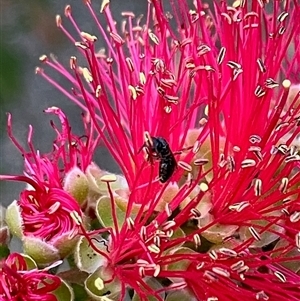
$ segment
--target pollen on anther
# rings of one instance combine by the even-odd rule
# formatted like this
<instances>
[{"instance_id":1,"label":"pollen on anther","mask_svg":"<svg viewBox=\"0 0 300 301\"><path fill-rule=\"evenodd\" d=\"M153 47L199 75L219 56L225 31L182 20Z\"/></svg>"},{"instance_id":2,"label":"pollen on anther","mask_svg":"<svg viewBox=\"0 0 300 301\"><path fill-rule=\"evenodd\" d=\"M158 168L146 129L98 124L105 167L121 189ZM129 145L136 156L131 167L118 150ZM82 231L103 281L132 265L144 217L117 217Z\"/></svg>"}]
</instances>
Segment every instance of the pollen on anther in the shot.
<instances>
[{"instance_id":1,"label":"pollen on anther","mask_svg":"<svg viewBox=\"0 0 300 301\"><path fill-rule=\"evenodd\" d=\"M57 201L58 202L56 202L48 209L48 213L51 214L55 213L59 208L61 205L61 203Z\"/></svg>"},{"instance_id":2,"label":"pollen on anther","mask_svg":"<svg viewBox=\"0 0 300 301\"><path fill-rule=\"evenodd\" d=\"M134 228L134 222L132 218L130 217L129 216L126 220L127 226L129 230L133 230Z\"/></svg>"},{"instance_id":3,"label":"pollen on anther","mask_svg":"<svg viewBox=\"0 0 300 301\"><path fill-rule=\"evenodd\" d=\"M225 57L226 52L226 48L224 47L223 46L220 50L219 55L218 53L217 62L219 66L223 61Z\"/></svg>"},{"instance_id":4,"label":"pollen on anther","mask_svg":"<svg viewBox=\"0 0 300 301\"><path fill-rule=\"evenodd\" d=\"M243 260L241 260L231 265L230 268L234 271L236 271L243 267L245 264Z\"/></svg>"},{"instance_id":5,"label":"pollen on anther","mask_svg":"<svg viewBox=\"0 0 300 301\"><path fill-rule=\"evenodd\" d=\"M298 232L295 237L295 240L297 248L300 249L300 232Z\"/></svg>"},{"instance_id":6,"label":"pollen on anther","mask_svg":"<svg viewBox=\"0 0 300 301\"><path fill-rule=\"evenodd\" d=\"M48 59L47 55L41 55L39 58L40 61L44 63L44 61L45 63Z\"/></svg>"},{"instance_id":7,"label":"pollen on anther","mask_svg":"<svg viewBox=\"0 0 300 301\"><path fill-rule=\"evenodd\" d=\"M86 43L80 42L75 42L75 46L84 50L88 49L88 47Z\"/></svg>"},{"instance_id":8,"label":"pollen on anther","mask_svg":"<svg viewBox=\"0 0 300 301\"><path fill-rule=\"evenodd\" d=\"M222 247L224 248L220 248L218 251L222 254L230 257L236 257L238 255L237 252L236 252L233 250L228 248Z\"/></svg>"},{"instance_id":9,"label":"pollen on anther","mask_svg":"<svg viewBox=\"0 0 300 301\"><path fill-rule=\"evenodd\" d=\"M68 18L71 14L72 10L71 9L71 5L66 5L64 12L65 16Z\"/></svg>"},{"instance_id":10,"label":"pollen on anther","mask_svg":"<svg viewBox=\"0 0 300 301\"><path fill-rule=\"evenodd\" d=\"M146 77L144 73L142 72L140 72L139 76L139 80L140 84L145 85L146 81Z\"/></svg>"},{"instance_id":11,"label":"pollen on anther","mask_svg":"<svg viewBox=\"0 0 300 301\"><path fill-rule=\"evenodd\" d=\"M140 266L145 266L149 265L149 262L143 259L139 259L135 262Z\"/></svg>"},{"instance_id":12,"label":"pollen on anther","mask_svg":"<svg viewBox=\"0 0 300 301\"><path fill-rule=\"evenodd\" d=\"M257 178L256 180L255 178L254 184L254 188L255 196L261 196L262 192L262 180Z\"/></svg>"},{"instance_id":13,"label":"pollen on anther","mask_svg":"<svg viewBox=\"0 0 300 301\"><path fill-rule=\"evenodd\" d=\"M199 125L202 126L203 126L208 122L207 118L203 118L205 117L201 118L199 121Z\"/></svg>"},{"instance_id":14,"label":"pollen on anther","mask_svg":"<svg viewBox=\"0 0 300 301\"><path fill-rule=\"evenodd\" d=\"M263 291L261 291L257 293L256 296L256 300L267 300L265 301L269 300L269 296Z\"/></svg>"},{"instance_id":15,"label":"pollen on anther","mask_svg":"<svg viewBox=\"0 0 300 301\"><path fill-rule=\"evenodd\" d=\"M148 246L148 250L153 253L157 254L160 253L160 248L154 244L152 244Z\"/></svg>"},{"instance_id":16,"label":"pollen on anther","mask_svg":"<svg viewBox=\"0 0 300 301\"><path fill-rule=\"evenodd\" d=\"M165 99L169 102L174 104L178 104L179 98L180 97L169 95L164 95Z\"/></svg>"},{"instance_id":17,"label":"pollen on anther","mask_svg":"<svg viewBox=\"0 0 300 301\"><path fill-rule=\"evenodd\" d=\"M219 301L219 298L217 297L209 297L208 296L207 301Z\"/></svg>"},{"instance_id":18,"label":"pollen on anther","mask_svg":"<svg viewBox=\"0 0 300 301\"><path fill-rule=\"evenodd\" d=\"M296 223L296 222L300 221L300 212L296 211L290 215L290 220L292 223Z\"/></svg>"},{"instance_id":19,"label":"pollen on anther","mask_svg":"<svg viewBox=\"0 0 300 301\"><path fill-rule=\"evenodd\" d=\"M146 227L144 226L142 226L140 230L140 235L143 241L144 240L145 241L146 240L147 230L146 232Z\"/></svg>"},{"instance_id":20,"label":"pollen on anther","mask_svg":"<svg viewBox=\"0 0 300 301\"><path fill-rule=\"evenodd\" d=\"M43 73L43 69L39 67L36 67L35 72L35 74L42 74Z\"/></svg>"},{"instance_id":21,"label":"pollen on anther","mask_svg":"<svg viewBox=\"0 0 300 301\"><path fill-rule=\"evenodd\" d=\"M93 42L97 41L97 37L88 33L84 32L81 32L80 34L82 38L89 42L93 43Z\"/></svg>"},{"instance_id":22,"label":"pollen on anther","mask_svg":"<svg viewBox=\"0 0 300 301\"><path fill-rule=\"evenodd\" d=\"M291 84L291 81L287 79L286 79L282 82L282 86L286 89L290 88Z\"/></svg>"},{"instance_id":23,"label":"pollen on anther","mask_svg":"<svg viewBox=\"0 0 300 301\"><path fill-rule=\"evenodd\" d=\"M155 268L154 272L153 277L157 277L159 274L161 269L160 265L156 265Z\"/></svg>"},{"instance_id":24,"label":"pollen on anther","mask_svg":"<svg viewBox=\"0 0 300 301\"><path fill-rule=\"evenodd\" d=\"M206 263L202 262L198 264L197 263L196 270L199 270L203 268L205 264Z\"/></svg>"},{"instance_id":25,"label":"pollen on anther","mask_svg":"<svg viewBox=\"0 0 300 301\"><path fill-rule=\"evenodd\" d=\"M171 113L172 109L172 107L170 106L166 106L165 105L164 110L167 114Z\"/></svg>"},{"instance_id":26,"label":"pollen on anther","mask_svg":"<svg viewBox=\"0 0 300 301\"><path fill-rule=\"evenodd\" d=\"M213 272L220 276L226 277L228 278L230 277L230 273L226 270L222 268L218 267L213 267L212 270Z\"/></svg>"},{"instance_id":27,"label":"pollen on anther","mask_svg":"<svg viewBox=\"0 0 300 301\"><path fill-rule=\"evenodd\" d=\"M202 158L201 159L197 159L193 162L195 166L201 166L206 164L210 161L208 159Z\"/></svg>"},{"instance_id":28,"label":"pollen on anther","mask_svg":"<svg viewBox=\"0 0 300 301\"><path fill-rule=\"evenodd\" d=\"M262 60L263 59L258 58L257 61L258 66L261 72L264 73L266 72L266 68Z\"/></svg>"},{"instance_id":29,"label":"pollen on anther","mask_svg":"<svg viewBox=\"0 0 300 301\"><path fill-rule=\"evenodd\" d=\"M71 56L70 61L70 69L75 70L76 68L77 58L75 56Z\"/></svg>"},{"instance_id":30,"label":"pollen on anther","mask_svg":"<svg viewBox=\"0 0 300 301\"><path fill-rule=\"evenodd\" d=\"M201 246L201 239L199 234L195 234L194 236L193 234L193 240L196 248L199 248L197 247Z\"/></svg>"},{"instance_id":31,"label":"pollen on anther","mask_svg":"<svg viewBox=\"0 0 300 301\"><path fill-rule=\"evenodd\" d=\"M100 291L103 290L104 286L104 283L102 279L98 277L99 278L95 279L94 283L96 288Z\"/></svg>"},{"instance_id":32,"label":"pollen on anther","mask_svg":"<svg viewBox=\"0 0 300 301\"><path fill-rule=\"evenodd\" d=\"M209 109L208 105L206 105L204 111L204 113L207 117L209 113Z\"/></svg>"},{"instance_id":33,"label":"pollen on anther","mask_svg":"<svg viewBox=\"0 0 300 301\"><path fill-rule=\"evenodd\" d=\"M183 161L178 161L178 166L185 170L185 171L190 172L192 171L192 166L187 163Z\"/></svg>"},{"instance_id":34,"label":"pollen on anther","mask_svg":"<svg viewBox=\"0 0 300 301\"><path fill-rule=\"evenodd\" d=\"M211 250L211 252L210 250L208 254L213 260L217 260L218 258L217 252L214 250Z\"/></svg>"},{"instance_id":35,"label":"pollen on anther","mask_svg":"<svg viewBox=\"0 0 300 301\"><path fill-rule=\"evenodd\" d=\"M168 231L169 230L175 226L176 226L176 222L173 220L165 222L162 226L162 230L164 231Z\"/></svg>"},{"instance_id":36,"label":"pollen on anther","mask_svg":"<svg viewBox=\"0 0 300 301\"><path fill-rule=\"evenodd\" d=\"M261 238L259 234L252 225L250 228L249 226L249 231L251 235L252 235L254 239L258 241L262 239Z\"/></svg>"},{"instance_id":37,"label":"pollen on anther","mask_svg":"<svg viewBox=\"0 0 300 301\"><path fill-rule=\"evenodd\" d=\"M112 174L107 174L109 175L105 175L100 178L100 181L105 182L116 182L117 180L117 179L116 175Z\"/></svg>"},{"instance_id":38,"label":"pollen on anther","mask_svg":"<svg viewBox=\"0 0 300 301\"><path fill-rule=\"evenodd\" d=\"M131 85L128 86L128 87L130 94L130 95L134 101L135 100L137 99L137 93L135 88Z\"/></svg>"},{"instance_id":39,"label":"pollen on anther","mask_svg":"<svg viewBox=\"0 0 300 301\"><path fill-rule=\"evenodd\" d=\"M250 206L249 202L245 201L243 203L242 201L236 209L237 212L241 212L242 211L249 206Z\"/></svg>"},{"instance_id":40,"label":"pollen on anther","mask_svg":"<svg viewBox=\"0 0 300 301\"><path fill-rule=\"evenodd\" d=\"M133 12L129 11L125 11L120 14L124 17L135 18L135 14Z\"/></svg>"},{"instance_id":41,"label":"pollen on anther","mask_svg":"<svg viewBox=\"0 0 300 301\"><path fill-rule=\"evenodd\" d=\"M78 212L76 211L72 211L71 213L70 211L70 216L77 225L81 225L82 223L82 219Z\"/></svg>"},{"instance_id":42,"label":"pollen on anther","mask_svg":"<svg viewBox=\"0 0 300 301\"><path fill-rule=\"evenodd\" d=\"M139 274L143 279L145 276L145 268L141 266L140 268L139 266Z\"/></svg>"},{"instance_id":43,"label":"pollen on anther","mask_svg":"<svg viewBox=\"0 0 300 301\"><path fill-rule=\"evenodd\" d=\"M241 164L241 168L246 168L255 166L256 164L255 160L251 159L246 159L242 161Z\"/></svg>"},{"instance_id":44,"label":"pollen on anther","mask_svg":"<svg viewBox=\"0 0 300 301\"><path fill-rule=\"evenodd\" d=\"M160 42L158 38L153 32L149 31L148 33L151 40L157 45L159 45Z\"/></svg>"},{"instance_id":45,"label":"pollen on anther","mask_svg":"<svg viewBox=\"0 0 300 301\"><path fill-rule=\"evenodd\" d=\"M96 97L98 98L100 95L101 90L101 86L99 85L98 84L95 92Z\"/></svg>"},{"instance_id":46,"label":"pollen on anther","mask_svg":"<svg viewBox=\"0 0 300 301\"><path fill-rule=\"evenodd\" d=\"M204 277L210 280L211 281L217 281L218 279L217 275L214 273L210 271L207 271L207 270L203 273L203 277ZM209 300L209 299L210 298L206 299ZM211 298L210 301L212 301Z\"/></svg>"},{"instance_id":47,"label":"pollen on anther","mask_svg":"<svg viewBox=\"0 0 300 301\"><path fill-rule=\"evenodd\" d=\"M56 23L57 27L61 27L62 23L62 20L60 15L56 15Z\"/></svg>"},{"instance_id":48,"label":"pollen on anther","mask_svg":"<svg viewBox=\"0 0 300 301\"><path fill-rule=\"evenodd\" d=\"M110 34L111 38L115 41L114 42L120 45L124 44L125 42L122 37L118 34L114 32L111 32Z\"/></svg>"},{"instance_id":49,"label":"pollen on anther","mask_svg":"<svg viewBox=\"0 0 300 301\"><path fill-rule=\"evenodd\" d=\"M277 18L277 19L279 22L283 22L289 15L289 13L285 12L284 10Z\"/></svg>"},{"instance_id":50,"label":"pollen on anther","mask_svg":"<svg viewBox=\"0 0 300 301\"><path fill-rule=\"evenodd\" d=\"M200 219L201 217L201 213L197 208L193 208L189 211L191 212L193 218L196 219Z\"/></svg>"},{"instance_id":51,"label":"pollen on anther","mask_svg":"<svg viewBox=\"0 0 300 301\"><path fill-rule=\"evenodd\" d=\"M174 232L175 231L171 229L166 232L166 236L170 238L173 236Z\"/></svg>"},{"instance_id":52,"label":"pollen on anther","mask_svg":"<svg viewBox=\"0 0 300 301\"><path fill-rule=\"evenodd\" d=\"M111 2L108 0L103 0L101 4L100 11L100 13L104 13L103 12L109 4Z\"/></svg>"},{"instance_id":53,"label":"pollen on anther","mask_svg":"<svg viewBox=\"0 0 300 301\"><path fill-rule=\"evenodd\" d=\"M132 61L131 58L127 57L125 60L127 64L127 66L130 72L133 72L134 70L134 66Z\"/></svg>"},{"instance_id":54,"label":"pollen on anther","mask_svg":"<svg viewBox=\"0 0 300 301\"><path fill-rule=\"evenodd\" d=\"M289 179L286 177L285 177L281 179L281 183L279 189L281 192L285 194L287 192L288 182L289 184Z\"/></svg>"},{"instance_id":55,"label":"pollen on anther","mask_svg":"<svg viewBox=\"0 0 300 301\"><path fill-rule=\"evenodd\" d=\"M82 74L85 79L87 83L91 83L93 82L93 78L90 72L87 68L83 68L81 69L82 73Z\"/></svg>"},{"instance_id":56,"label":"pollen on anther","mask_svg":"<svg viewBox=\"0 0 300 301\"><path fill-rule=\"evenodd\" d=\"M201 183L200 183L199 187L202 192L206 192L209 188L207 184L203 182Z\"/></svg>"},{"instance_id":57,"label":"pollen on anther","mask_svg":"<svg viewBox=\"0 0 300 301\"><path fill-rule=\"evenodd\" d=\"M278 271L275 271L274 274L281 282L286 282L286 278L284 274Z\"/></svg>"}]
</instances>

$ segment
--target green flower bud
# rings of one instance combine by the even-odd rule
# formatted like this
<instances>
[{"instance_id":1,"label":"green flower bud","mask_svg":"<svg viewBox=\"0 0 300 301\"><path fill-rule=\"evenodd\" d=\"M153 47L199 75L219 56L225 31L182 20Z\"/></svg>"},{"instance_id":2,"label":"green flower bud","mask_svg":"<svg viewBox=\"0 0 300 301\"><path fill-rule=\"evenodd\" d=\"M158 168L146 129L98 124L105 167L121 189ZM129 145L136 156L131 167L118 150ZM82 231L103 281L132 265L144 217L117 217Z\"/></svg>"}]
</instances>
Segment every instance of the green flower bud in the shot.
<instances>
[{"instance_id":1,"label":"green flower bud","mask_svg":"<svg viewBox=\"0 0 300 301\"><path fill-rule=\"evenodd\" d=\"M66 175L64 179L64 190L66 191L81 205L86 201L88 194L89 189L88 180L86 176L78 167L75 167L69 171Z\"/></svg>"}]
</instances>

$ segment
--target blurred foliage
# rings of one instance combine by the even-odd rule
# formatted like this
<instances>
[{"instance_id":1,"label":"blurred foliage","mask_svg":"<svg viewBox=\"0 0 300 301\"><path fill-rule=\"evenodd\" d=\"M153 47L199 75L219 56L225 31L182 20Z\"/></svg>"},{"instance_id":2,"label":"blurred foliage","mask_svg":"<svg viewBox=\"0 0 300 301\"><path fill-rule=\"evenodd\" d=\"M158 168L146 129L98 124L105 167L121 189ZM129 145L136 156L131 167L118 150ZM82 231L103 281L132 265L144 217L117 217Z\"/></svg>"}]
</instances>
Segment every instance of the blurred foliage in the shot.
<instances>
[{"instance_id":1,"label":"blurred foliage","mask_svg":"<svg viewBox=\"0 0 300 301\"><path fill-rule=\"evenodd\" d=\"M0 92L0 105L3 105L5 101L7 102L11 96L13 96L17 93L22 89L21 79L21 75L23 71L23 67L21 57L15 49L4 43L1 43L0 50L0 81L1 85ZM4 36L5 34L1 32L1 37L2 41L6 39Z\"/></svg>"}]
</instances>

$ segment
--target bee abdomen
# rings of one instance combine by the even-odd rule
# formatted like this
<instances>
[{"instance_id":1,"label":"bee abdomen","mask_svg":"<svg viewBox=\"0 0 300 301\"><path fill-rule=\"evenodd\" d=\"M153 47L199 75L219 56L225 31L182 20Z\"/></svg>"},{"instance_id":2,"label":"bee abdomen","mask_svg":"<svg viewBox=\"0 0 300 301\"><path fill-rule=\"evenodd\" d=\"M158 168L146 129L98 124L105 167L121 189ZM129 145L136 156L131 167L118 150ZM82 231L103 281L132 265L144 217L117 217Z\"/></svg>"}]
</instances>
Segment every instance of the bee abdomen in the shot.
<instances>
[{"instance_id":1,"label":"bee abdomen","mask_svg":"<svg viewBox=\"0 0 300 301\"><path fill-rule=\"evenodd\" d=\"M175 170L177 166L176 160L175 159L172 154L168 157L164 157L166 158L161 159L159 166L159 177L161 182L164 183L171 177Z\"/></svg>"}]
</instances>

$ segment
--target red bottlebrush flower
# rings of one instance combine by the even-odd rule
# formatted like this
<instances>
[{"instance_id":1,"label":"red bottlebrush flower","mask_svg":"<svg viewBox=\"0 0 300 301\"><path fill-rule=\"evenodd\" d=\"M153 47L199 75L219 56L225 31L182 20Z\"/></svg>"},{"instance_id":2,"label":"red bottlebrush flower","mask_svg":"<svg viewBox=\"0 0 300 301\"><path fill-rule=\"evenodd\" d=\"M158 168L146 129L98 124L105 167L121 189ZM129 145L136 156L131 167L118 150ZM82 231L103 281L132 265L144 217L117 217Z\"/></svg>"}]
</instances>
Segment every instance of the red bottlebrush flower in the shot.
<instances>
[{"instance_id":1,"label":"red bottlebrush flower","mask_svg":"<svg viewBox=\"0 0 300 301\"><path fill-rule=\"evenodd\" d=\"M12 301L16 300L25 301L34 301L38 300L47 301L54 301L58 300L53 293L60 285L61 281L59 277L50 274L45 271L35 269L29 270L26 262L23 256L14 252L13 254L9 255L7 259L1 262L0 273L0 292L1 300L6 301Z\"/></svg>"},{"instance_id":2,"label":"red bottlebrush flower","mask_svg":"<svg viewBox=\"0 0 300 301\"><path fill-rule=\"evenodd\" d=\"M28 143L29 151L26 151L15 138L12 132L11 115L8 115L8 133L10 138L23 156L24 158L24 170L27 175L36 181L42 183L46 187L50 188L53 187L62 188L63 186L64 178L69 171L76 167L80 168L84 172L91 162L96 148L99 142L99 137L95 130L93 123L89 120L88 116L83 116L83 123L85 130L85 135L79 137L73 134L67 118L63 112L59 108L53 107L46 109L45 113L54 114L59 118L61 125L61 129L58 128L52 120L51 124L57 136L53 143L53 150L48 154L41 154L37 149L36 151L32 142L33 129L30 125L27 139Z\"/></svg>"},{"instance_id":3,"label":"red bottlebrush flower","mask_svg":"<svg viewBox=\"0 0 300 301\"><path fill-rule=\"evenodd\" d=\"M57 133L57 138L53 145L53 152L49 154L42 154L34 149L32 142L32 128L30 127L28 141L30 152L26 152L16 140L12 134L11 125L11 118L9 115L8 124L8 129L9 135L24 157L25 165L24 175L16 176L0 175L1 180L21 181L27 183L28 187L21 192L19 200L13 202L8 208L6 214L6 220L10 230L22 240L25 251L29 254L40 264L50 263L66 256L71 252L77 240L78 227L71 216L75 211L78 215L82 215L79 203L73 196L64 189L64 181L74 169L78 179L81 174L79 168L85 169L91 162L91 157L96 146L93 136L90 136L90 142L85 143L79 138L71 134L67 119L63 113L57 108L50 108L46 112L54 113L58 115L62 124L62 128L61 132L52 124ZM81 190L85 191L84 186Z\"/></svg>"},{"instance_id":4,"label":"red bottlebrush flower","mask_svg":"<svg viewBox=\"0 0 300 301\"><path fill-rule=\"evenodd\" d=\"M86 62L84 67L79 66L75 56L70 59L70 72L57 61L41 57L42 61L68 79L74 87L72 94L55 82L39 67L37 71L68 97L89 113L96 129L122 170L129 186L128 199L125 206L110 187L113 178L103 177L102 181L107 183L109 196L99 200L96 210L104 229L97 231L110 233L108 241L99 240L95 245L93 234L86 234L90 245L104 260L98 260L100 268L85 268L93 272L90 291L104 293L104 287L116 281L114 293L119 293L121 301L128 286L145 301L151 295L162 301L171 290L184 288L192 300L300 300L300 291L297 284L300 279L286 264L299 261L300 255L292 253L300 247L300 234L292 225L300 220L298 209L299 155L297 140L299 133L299 92L291 98L291 85L299 83L300 45L299 3L295 1L275 2L269 4L264 1L236 1L232 7L223 2L213 1L214 13L200 0L194 1L194 7L190 10L186 1L171 1L172 13L166 13L160 0L149 1L145 22L130 13L122 14L126 19L119 33L111 14L108 1L102 2L101 11L107 21L108 33L101 25L89 0L85 3L108 48L107 53L97 50L97 37L83 32L73 18L70 6L66 7L65 14L77 31L79 37L73 38L62 24L61 17L57 16L57 24L76 46ZM90 259L90 253L79 248L78 253L79 266ZM141 147L145 150L149 162L140 153ZM156 282L150 285L149 278Z\"/></svg>"},{"instance_id":5,"label":"red bottlebrush flower","mask_svg":"<svg viewBox=\"0 0 300 301\"><path fill-rule=\"evenodd\" d=\"M42 265L47 264L64 257L70 254L77 240L76 235L79 229L72 216L75 211L78 215L82 214L79 205L75 199L70 196L67 192L59 188L55 188L45 189L45 187L40 186L31 179L24 176L0 176L7 180L24 181L30 184L33 189L21 191L19 200L11 203L7 209L6 216L6 221L11 232L22 239L24 249L38 264Z\"/></svg>"}]
</instances>

